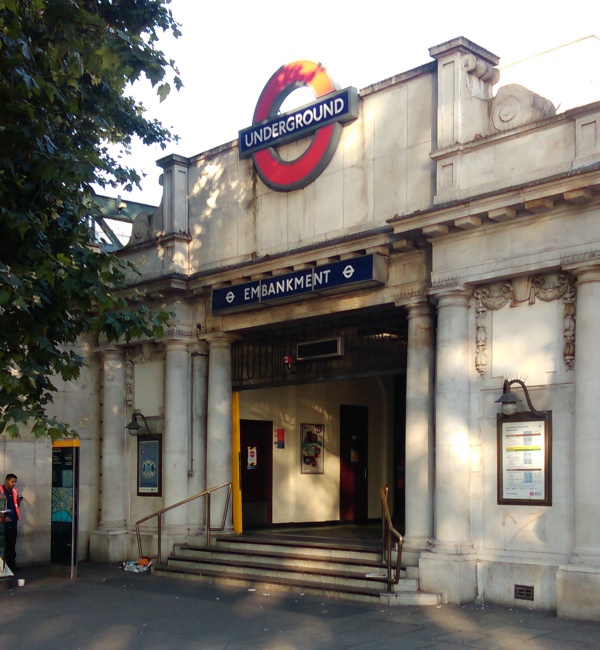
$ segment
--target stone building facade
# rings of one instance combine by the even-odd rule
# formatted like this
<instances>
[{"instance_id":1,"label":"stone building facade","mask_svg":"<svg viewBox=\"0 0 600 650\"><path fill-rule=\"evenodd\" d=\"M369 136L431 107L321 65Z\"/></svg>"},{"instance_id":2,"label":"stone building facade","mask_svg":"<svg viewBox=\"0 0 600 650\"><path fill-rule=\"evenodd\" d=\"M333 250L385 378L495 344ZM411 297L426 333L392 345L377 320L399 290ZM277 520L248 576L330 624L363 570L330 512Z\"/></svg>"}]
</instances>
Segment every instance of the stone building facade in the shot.
<instances>
[{"instance_id":1,"label":"stone building facade","mask_svg":"<svg viewBox=\"0 0 600 650\"><path fill-rule=\"evenodd\" d=\"M164 340L107 346L90 344L91 364L82 382L58 406L81 428L83 473L80 539L92 560L122 560L134 551L133 525L138 518L232 478L232 394L239 394L242 443L241 466L252 466L248 450L255 449L264 481L242 505L246 522L268 524L366 520L380 516L379 486L393 485L394 513L405 535L405 563L418 568L421 590L445 593L449 602L464 603L479 599L514 606L516 585L534 586L533 608L556 609L560 616L597 619L600 590L600 471L600 350L595 329L600 316L600 102L558 113L550 101L514 83L497 91L499 57L466 39L458 38L429 49L433 62L347 95L349 116L292 141L291 130L317 118L317 109L271 128L287 136L283 143L241 157L238 140L188 159L174 154L163 159L163 200L158 210L137 216L129 244L119 253L142 274L131 281L151 306L173 310L173 323ZM506 499L505 465L516 462L502 445L499 400L506 379L522 381L535 408L546 415L543 499ZM144 414L152 433L161 436L162 488L160 496L138 495L137 442L123 429L135 410ZM258 102L255 125L266 125L294 84L310 85L319 99L330 92L318 69L305 78L301 62L270 81ZM174 543L201 534L205 524L199 507L177 509L165 523L165 539ZM46 462L47 442L3 442L6 468ZM43 556L43 534L26 546L33 559ZM324 132L331 138L315 153ZM25 492L37 493L24 477Z\"/></svg>"}]
</instances>

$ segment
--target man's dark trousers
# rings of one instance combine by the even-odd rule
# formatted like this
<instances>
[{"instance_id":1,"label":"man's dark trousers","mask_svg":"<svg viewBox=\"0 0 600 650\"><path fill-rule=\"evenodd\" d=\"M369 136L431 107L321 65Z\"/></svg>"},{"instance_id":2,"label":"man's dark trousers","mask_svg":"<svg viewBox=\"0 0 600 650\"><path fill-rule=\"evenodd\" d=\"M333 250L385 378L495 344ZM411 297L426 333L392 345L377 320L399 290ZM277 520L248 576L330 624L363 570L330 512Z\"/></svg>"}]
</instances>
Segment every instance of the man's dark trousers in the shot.
<instances>
[{"instance_id":1,"label":"man's dark trousers","mask_svg":"<svg viewBox=\"0 0 600 650\"><path fill-rule=\"evenodd\" d=\"M5 561L9 568L14 572L16 567L16 553L17 531L17 522L12 521L10 522L6 521L4 525L5 531Z\"/></svg>"}]
</instances>

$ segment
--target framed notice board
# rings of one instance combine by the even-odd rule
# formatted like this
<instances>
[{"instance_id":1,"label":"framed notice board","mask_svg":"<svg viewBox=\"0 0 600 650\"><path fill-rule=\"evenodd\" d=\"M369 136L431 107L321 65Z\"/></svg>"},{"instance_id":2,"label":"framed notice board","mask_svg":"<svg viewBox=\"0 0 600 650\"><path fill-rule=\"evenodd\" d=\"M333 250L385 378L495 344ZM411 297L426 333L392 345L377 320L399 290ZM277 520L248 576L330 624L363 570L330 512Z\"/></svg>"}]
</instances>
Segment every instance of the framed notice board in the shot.
<instances>
[{"instance_id":1,"label":"framed notice board","mask_svg":"<svg viewBox=\"0 0 600 650\"><path fill-rule=\"evenodd\" d=\"M137 466L137 496L162 496L162 435L146 435L137 437L138 443Z\"/></svg>"},{"instance_id":2,"label":"framed notice board","mask_svg":"<svg viewBox=\"0 0 600 650\"><path fill-rule=\"evenodd\" d=\"M528 412L520 412L510 416L497 415L497 453L498 471L497 504L533 505L552 506L552 461L551 446L552 412L548 411L539 416Z\"/></svg>"}]
</instances>

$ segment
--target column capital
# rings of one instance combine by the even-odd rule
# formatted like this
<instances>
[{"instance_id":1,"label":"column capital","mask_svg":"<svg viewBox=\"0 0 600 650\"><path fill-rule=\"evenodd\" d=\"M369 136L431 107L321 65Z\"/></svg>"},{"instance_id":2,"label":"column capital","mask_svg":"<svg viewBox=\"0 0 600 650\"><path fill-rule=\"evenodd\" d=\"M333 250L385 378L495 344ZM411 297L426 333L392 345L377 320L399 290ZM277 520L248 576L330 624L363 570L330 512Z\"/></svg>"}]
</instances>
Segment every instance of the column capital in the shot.
<instances>
[{"instance_id":1,"label":"column capital","mask_svg":"<svg viewBox=\"0 0 600 650\"><path fill-rule=\"evenodd\" d=\"M417 296L412 298L406 303L405 307L407 311L407 315L408 319L425 316L431 316L434 310L432 304L426 296Z\"/></svg>"},{"instance_id":2,"label":"column capital","mask_svg":"<svg viewBox=\"0 0 600 650\"><path fill-rule=\"evenodd\" d=\"M201 341L205 341L209 345L210 349L221 348L230 348L233 343L241 337L237 335L220 331L216 331L214 332L210 332L202 335Z\"/></svg>"},{"instance_id":3,"label":"column capital","mask_svg":"<svg viewBox=\"0 0 600 650\"><path fill-rule=\"evenodd\" d=\"M122 359L125 355L125 348L114 344L112 346L99 348L97 351L104 358Z\"/></svg>"},{"instance_id":4,"label":"column capital","mask_svg":"<svg viewBox=\"0 0 600 650\"><path fill-rule=\"evenodd\" d=\"M438 309L448 306L468 306L469 301L473 294L473 289L464 285L458 284L430 290L430 295L437 305Z\"/></svg>"},{"instance_id":5,"label":"column capital","mask_svg":"<svg viewBox=\"0 0 600 650\"><path fill-rule=\"evenodd\" d=\"M591 259L575 261L571 263L563 264L563 270L568 271L576 277L578 285L592 283L600 282L600 259L596 258L591 258Z\"/></svg>"},{"instance_id":6,"label":"column capital","mask_svg":"<svg viewBox=\"0 0 600 650\"><path fill-rule=\"evenodd\" d=\"M189 338L171 337L163 340L167 352L175 350L183 350L188 351L188 350L193 342Z\"/></svg>"}]
</instances>

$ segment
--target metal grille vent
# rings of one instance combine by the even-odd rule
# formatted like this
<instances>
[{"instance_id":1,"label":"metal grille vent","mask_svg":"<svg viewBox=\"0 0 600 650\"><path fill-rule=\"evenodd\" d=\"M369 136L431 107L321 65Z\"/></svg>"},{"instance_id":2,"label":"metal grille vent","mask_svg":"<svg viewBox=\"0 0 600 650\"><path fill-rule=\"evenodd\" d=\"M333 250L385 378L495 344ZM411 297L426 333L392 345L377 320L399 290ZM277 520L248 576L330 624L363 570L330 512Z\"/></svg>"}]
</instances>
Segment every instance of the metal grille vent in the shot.
<instances>
[{"instance_id":1,"label":"metal grille vent","mask_svg":"<svg viewBox=\"0 0 600 650\"><path fill-rule=\"evenodd\" d=\"M534 586L518 585L514 584L514 598L521 600L534 601Z\"/></svg>"}]
</instances>

